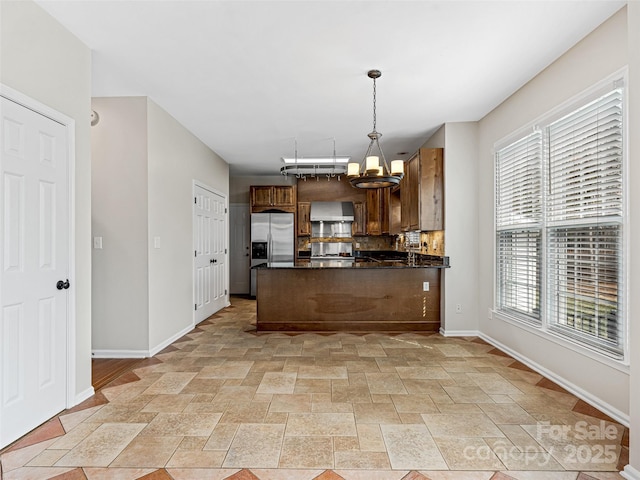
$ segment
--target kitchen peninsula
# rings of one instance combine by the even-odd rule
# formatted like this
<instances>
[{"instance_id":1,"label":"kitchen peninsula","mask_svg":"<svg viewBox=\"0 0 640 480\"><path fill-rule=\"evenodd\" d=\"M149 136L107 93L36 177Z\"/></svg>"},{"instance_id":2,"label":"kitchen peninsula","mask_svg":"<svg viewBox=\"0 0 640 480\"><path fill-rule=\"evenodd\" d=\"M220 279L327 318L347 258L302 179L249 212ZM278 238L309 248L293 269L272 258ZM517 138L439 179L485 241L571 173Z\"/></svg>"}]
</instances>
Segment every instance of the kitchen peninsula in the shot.
<instances>
[{"instance_id":1,"label":"kitchen peninsula","mask_svg":"<svg viewBox=\"0 0 640 480\"><path fill-rule=\"evenodd\" d=\"M280 228L263 238L253 238L254 229L252 223L252 274L256 288L250 290L257 300L257 331L438 332L440 328L440 308L444 269L448 267L448 258L444 256L444 232L442 204L443 149L420 148L405 165L405 175L395 188L353 188L350 182L330 177L298 180L295 187L250 186L252 216L266 211L292 212L295 204L294 246L278 240ZM278 195L276 189L291 188L291 195Z\"/></svg>"},{"instance_id":2,"label":"kitchen peninsula","mask_svg":"<svg viewBox=\"0 0 640 480\"><path fill-rule=\"evenodd\" d=\"M352 262L302 262L268 263L255 267L257 275L257 331L333 331L356 332L387 331L403 332L412 331L437 332L440 327L440 293L442 269L448 267L448 257L420 257L414 266L408 266L406 259L391 259L357 258Z\"/></svg>"}]
</instances>

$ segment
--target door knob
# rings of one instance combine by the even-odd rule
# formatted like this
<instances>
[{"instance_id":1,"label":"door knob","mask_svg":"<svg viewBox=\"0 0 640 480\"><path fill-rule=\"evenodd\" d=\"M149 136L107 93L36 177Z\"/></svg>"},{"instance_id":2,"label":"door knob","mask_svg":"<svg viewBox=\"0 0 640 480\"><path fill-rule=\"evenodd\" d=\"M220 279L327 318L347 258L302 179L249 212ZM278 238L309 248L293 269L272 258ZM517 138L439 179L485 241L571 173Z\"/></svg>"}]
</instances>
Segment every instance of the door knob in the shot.
<instances>
[{"instance_id":1,"label":"door knob","mask_svg":"<svg viewBox=\"0 0 640 480\"><path fill-rule=\"evenodd\" d=\"M212 264L217 263L217 260L215 259L210 259L210 263Z\"/></svg>"},{"instance_id":2,"label":"door knob","mask_svg":"<svg viewBox=\"0 0 640 480\"><path fill-rule=\"evenodd\" d=\"M66 281L59 280L56 285L56 287L58 290L67 289L69 288L70 284L68 279L66 279Z\"/></svg>"}]
</instances>

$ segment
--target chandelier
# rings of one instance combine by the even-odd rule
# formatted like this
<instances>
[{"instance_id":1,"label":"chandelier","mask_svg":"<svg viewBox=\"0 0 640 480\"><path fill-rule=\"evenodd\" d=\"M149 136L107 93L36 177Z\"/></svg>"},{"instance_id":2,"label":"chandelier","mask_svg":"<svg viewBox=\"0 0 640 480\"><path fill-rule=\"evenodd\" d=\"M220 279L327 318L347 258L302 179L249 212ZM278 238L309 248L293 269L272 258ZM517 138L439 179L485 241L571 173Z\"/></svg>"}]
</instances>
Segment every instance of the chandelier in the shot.
<instances>
[{"instance_id":1,"label":"chandelier","mask_svg":"<svg viewBox=\"0 0 640 480\"><path fill-rule=\"evenodd\" d=\"M390 168L379 143L379 139L383 135L376 131L376 79L381 76L380 70L369 70L367 76L373 80L373 131L367 135L371 139L363 161L359 164L354 162L348 164L347 171L347 175L352 186L359 188L369 189L391 187L399 184L404 175L404 164L403 160L393 160ZM377 149L378 155L373 154L375 149ZM382 165L380 165L380 158L382 158Z\"/></svg>"}]
</instances>

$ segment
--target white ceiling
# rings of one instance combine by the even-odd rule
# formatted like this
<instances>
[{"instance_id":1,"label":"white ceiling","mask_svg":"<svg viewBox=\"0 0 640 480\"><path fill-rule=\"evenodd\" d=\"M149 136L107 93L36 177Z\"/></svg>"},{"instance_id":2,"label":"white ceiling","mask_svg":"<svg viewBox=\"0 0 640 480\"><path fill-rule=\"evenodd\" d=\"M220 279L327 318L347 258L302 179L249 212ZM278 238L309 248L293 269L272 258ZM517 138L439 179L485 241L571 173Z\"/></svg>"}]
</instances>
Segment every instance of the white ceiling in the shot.
<instances>
[{"instance_id":1,"label":"white ceiling","mask_svg":"<svg viewBox=\"0 0 640 480\"><path fill-rule=\"evenodd\" d=\"M388 159L409 157L398 152L412 153L444 122L479 120L626 3L618 0L488 1L365 1L361 0L217 1L115 1L95 0L53 1L39 0L39 4L93 50L93 96L149 96L229 163L232 175L278 174L282 156L292 156L297 138L299 156L332 155L334 138L338 155L351 155L360 162L365 152L372 127L372 81L365 73L374 67L383 73L377 84L377 130L383 134L381 144Z\"/></svg>"}]
</instances>

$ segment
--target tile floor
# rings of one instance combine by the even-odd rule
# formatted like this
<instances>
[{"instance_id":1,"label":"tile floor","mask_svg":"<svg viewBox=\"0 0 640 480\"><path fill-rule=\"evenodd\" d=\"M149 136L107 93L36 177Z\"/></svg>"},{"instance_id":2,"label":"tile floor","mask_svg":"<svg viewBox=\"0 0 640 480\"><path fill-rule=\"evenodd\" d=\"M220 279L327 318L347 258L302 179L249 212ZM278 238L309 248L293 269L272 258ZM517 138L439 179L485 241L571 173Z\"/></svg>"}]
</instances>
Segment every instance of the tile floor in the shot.
<instances>
[{"instance_id":1,"label":"tile floor","mask_svg":"<svg viewBox=\"0 0 640 480\"><path fill-rule=\"evenodd\" d=\"M132 372L124 374L81 405L66 411L0 453L3 479L123 479L396 480L510 480L605 480L621 478L617 472L628 460L628 430L533 371L479 339L417 334L311 334L255 333L255 301L233 297L231 306L215 315L152 359L146 360Z\"/></svg>"}]
</instances>

